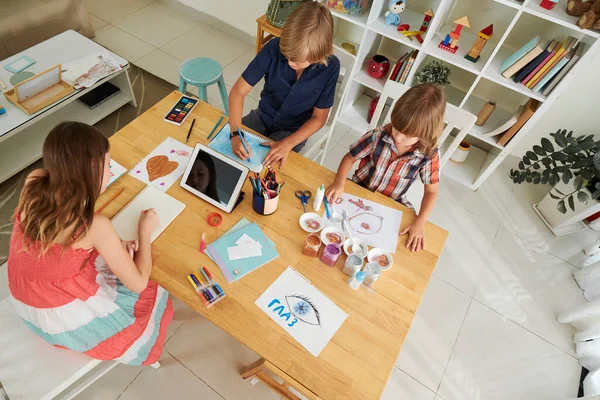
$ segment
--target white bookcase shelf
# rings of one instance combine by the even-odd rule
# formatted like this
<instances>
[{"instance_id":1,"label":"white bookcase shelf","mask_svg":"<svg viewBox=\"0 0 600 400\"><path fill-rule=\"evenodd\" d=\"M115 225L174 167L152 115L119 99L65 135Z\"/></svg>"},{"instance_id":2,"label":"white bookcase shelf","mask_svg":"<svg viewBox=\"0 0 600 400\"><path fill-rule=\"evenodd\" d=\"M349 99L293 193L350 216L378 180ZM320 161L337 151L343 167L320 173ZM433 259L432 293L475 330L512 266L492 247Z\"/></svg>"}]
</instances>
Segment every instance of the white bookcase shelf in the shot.
<instances>
[{"instance_id":1,"label":"white bookcase shelf","mask_svg":"<svg viewBox=\"0 0 600 400\"><path fill-rule=\"evenodd\" d=\"M405 83L411 86L416 83L414 76L422 64L434 59L440 60L451 68L450 85L445 88L448 102L476 114L488 100L498 100L497 108L484 126L474 126L467 137L473 147L466 162L459 164L448 162L441 173L475 191L511 151L519 140L527 134L569 84L570 80L589 62L600 49L600 32L580 29L576 24L577 18L566 14L566 0L560 0L553 10L545 10L539 6L540 0L479 0L475 2L467 0L424 0L408 3L408 8L402 13L401 22L410 24L410 30L419 30L427 9L432 9L435 15L423 37L423 43L407 38L393 26L386 25L384 15L388 8L388 0L373 0L371 9L360 16L352 16L331 10L339 25L348 24L354 31L353 35L344 30L349 40L357 44L358 52L354 57L340 48L344 38L335 35L336 53L345 57L345 66L348 70L340 103L335 109L330 133L337 122L362 133L368 130L367 116L371 99L383 90L387 78L375 79L366 74L365 68L370 57L375 54L382 54L388 57L392 66L403 53L417 49L419 53ZM505 59L537 34L558 41L573 36L586 44L586 50L579 61L549 95L545 96L502 76L500 66ZM538 100L542 103L534 115L506 146L497 145L497 137L483 136L505 119L530 98ZM438 48L439 42L455 27L453 21L465 15L470 19L471 27L462 29L457 53L452 54ZM472 63L464 58L475 41L478 31L490 24L494 24L494 36L485 46L477 63ZM442 153L449 144L444 142L441 147Z\"/></svg>"}]
</instances>

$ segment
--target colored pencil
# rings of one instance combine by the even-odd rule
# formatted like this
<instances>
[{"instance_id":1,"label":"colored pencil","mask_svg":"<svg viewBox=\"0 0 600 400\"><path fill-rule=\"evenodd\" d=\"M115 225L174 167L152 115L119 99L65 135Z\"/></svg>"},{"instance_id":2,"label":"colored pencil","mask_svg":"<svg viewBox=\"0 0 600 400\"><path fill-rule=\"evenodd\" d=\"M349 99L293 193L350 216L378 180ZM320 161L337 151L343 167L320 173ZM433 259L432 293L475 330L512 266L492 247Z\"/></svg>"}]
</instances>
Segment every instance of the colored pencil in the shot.
<instances>
[{"instance_id":1,"label":"colored pencil","mask_svg":"<svg viewBox=\"0 0 600 400\"><path fill-rule=\"evenodd\" d=\"M124 191L124 188L121 188L121 189L110 197L96 212L99 213L111 202Z\"/></svg>"},{"instance_id":2,"label":"colored pencil","mask_svg":"<svg viewBox=\"0 0 600 400\"><path fill-rule=\"evenodd\" d=\"M248 148L250 147L248 143L248 147L246 147L246 145L244 141L244 139L242 135L239 126L238 128L238 133L240 137L241 142L244 149L248 154L250 154ZM249 162L251 162L250 156L248 159Z\"/></svg>"},{"instance_id":3,"label":"colored pencil","mask_svg":"<svg viewBox=\"0 0 600 400\"><path fill-rule=\"evenodd\" d=\"M222 121L224 117L222 114L220 118L214 126L210 133L207 137L207 139L211 139L211 137L215 132L217 128Z\"/></svg>"},{"instance_id":4,"label":"colored pencil","mask_svg":"<svg viewBox=\"0 0 600 400\"><path fill-rule=\"evenodd\" d=\"M188 132L185 143L187 144L191 133L194 125L195 123L195 118L194 118Z\"/></svg>"},{"instance_id":5,"label":"colored pencil","mask_svg":"<svg viewBox=\"0 0 600 400\"><path fill-rule=\"evenodd\" d=\"M277 193L279 195L281 189L282 189L286 182L284 179L282 182L278 184Z\"/></svg>"}]
</instances>

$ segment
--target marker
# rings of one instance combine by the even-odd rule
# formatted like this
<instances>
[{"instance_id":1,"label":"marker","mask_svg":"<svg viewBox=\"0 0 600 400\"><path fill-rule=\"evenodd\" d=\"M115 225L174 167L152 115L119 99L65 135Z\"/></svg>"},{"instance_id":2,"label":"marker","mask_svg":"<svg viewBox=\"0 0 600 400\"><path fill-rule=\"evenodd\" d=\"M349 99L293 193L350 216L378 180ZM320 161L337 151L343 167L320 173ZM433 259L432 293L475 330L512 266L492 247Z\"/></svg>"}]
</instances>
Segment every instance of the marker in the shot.
<instances>
[{"instance_id":1,"label":"marker","mask_svg":"<svg viewBox=\"0 0 600 400\"><path fill-rule=\"evenodd\" d=\"M189 275L194 282L198 288L198 289L203 295L205 299L209 302L212 300L210 297L209 293L205 292L207 291L202 290L202 286L201 284L195 275L193 273Z\"/></svg>"},{"instance_id":2,"label":"marker","mask_svg":"<svg viewBox=\"0 0 600 400\"><path fill-rule=\"evenodd\" d=\"M238 126L238 134L239 134L242 145L245 151L249 154L249 151L244 142L244 137L243 137L239 128ZM248 159L248 162L251 162L250 156ZM248 146L249 148L249 145Z\"/></svg>"},{"instance_id":3,"label":"marker","mask_svg":"<svg viewBox=\"0 0 600 400\"><path fill-rule=\"evenodd\" d=\"M208 307L208 299L204 293L200 291L198 286L195 284L191 274L187 276L187 277L189 281L192 285L197 294L198 294L202 293L202 296L200 296L202 299L206 307L207 305Z\"/></svg>"},{"instance_id":4,"label":"marker","mask_svg":"<svg viewBox=\"0 0 600 400\"><path fill-rule=\"evenodd\" d=\"M213 286L215 289L219 294L219 296L223 296L224 294L223 290L220 287L213 278L212 276L206 267L202 267L201 272L203 272L208 279L213 285Z\"/></svg>"},{"instance_id":5,"label":"marker","mask_svg":"<svg viewBox=\"0 0 600 400\"><path fill-rule=\"evenodd\" d=\"M203 252L204 252L205 248L205 232L203 232L202 235L201 243L200 247L200 251Z\"/></svg>"},{"instance_id":6,"label":"marker","mask_svg":"<svg viewBox=\"0 0 600 400\"><path fill-rule=\"evenodd\" d=\"M207 286L200 283L201 289L203 290L203 291L208 297L209 302L211 302L213 301L215 296L213 294L208 288ZM193 276L200 282L201 280L200 276L195 272L194 271Z\"/></svg>"},{"instance_id":7,"label":"marker","mask_svg":"<svg viewBox=\"0 0 600 400\"><path fill-rule=\"evenodd\" d=\"M324 198L324 202L326 214L328 219L331 219L331 217L329 209L328 202L325 196Z\"/></svg>"}]
</instances>

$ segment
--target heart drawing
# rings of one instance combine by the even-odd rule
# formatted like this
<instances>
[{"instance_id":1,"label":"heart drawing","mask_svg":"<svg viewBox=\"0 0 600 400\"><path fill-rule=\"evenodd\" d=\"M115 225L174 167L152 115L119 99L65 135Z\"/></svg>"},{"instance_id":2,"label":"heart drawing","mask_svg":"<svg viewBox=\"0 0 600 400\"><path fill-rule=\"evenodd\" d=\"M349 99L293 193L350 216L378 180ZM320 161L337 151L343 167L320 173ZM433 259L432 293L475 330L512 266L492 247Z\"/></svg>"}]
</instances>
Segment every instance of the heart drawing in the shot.
<instances>
[{"instance_id":1,"label":"heart drawing","mask_svg":"<svg viewBox=\"0 0 600 400\"><path fill-rule=\"evenodd\" d=\"M146 169L148 173L149 181L151 182L157 179L168 175L177 169L180 163L174 161L170 161L167 156L160 155L149 158L146 164Z\"/></svg>"}]
</instances>

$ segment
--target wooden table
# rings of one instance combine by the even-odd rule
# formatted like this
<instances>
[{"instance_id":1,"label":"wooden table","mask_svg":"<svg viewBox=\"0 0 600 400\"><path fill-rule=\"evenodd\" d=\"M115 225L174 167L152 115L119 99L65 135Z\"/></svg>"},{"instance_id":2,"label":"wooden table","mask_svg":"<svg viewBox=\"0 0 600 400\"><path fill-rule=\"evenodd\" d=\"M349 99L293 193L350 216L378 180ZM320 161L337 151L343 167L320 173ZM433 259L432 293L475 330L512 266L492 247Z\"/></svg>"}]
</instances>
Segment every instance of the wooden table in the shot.
<instances>
[{"instance_id":1,"label":"wooden table","mask_svg":"<svg viewBox=\"0 0 600 400\"><path fill-rule=\"evenodd\" d=\"M281 195L278 211L273 216L262 217L253 212L249 195L231 215L225 214L175 184L166 193L187 204L184 211L161 235L153 244L153 268L151 277L173 295L224 330L321 399L379 399L394 365L448 233L433 224L427 224L427 250L415 254L404 248L406 237L399 237L393 268L383 274L372 290L364 285L355 292L349 288L346 275L341 272L342 259L331 269L316 259L301 255L306 235L297 222L303 210L293 191L309 189L314 192L319 185L333 181L334 173L293 152L277 177L286 179L287 183ZM253 303L290 264L350 315L318 357L314 357ZM182 127L163 122L162 118L182 94L175 91L111 137L111 156L129 170L168 136L184 142L193 117L197 120L188 144L207 143L207 136L221 114L219 110L200 101ZM274 241L281 256L276 260L254 271L237 282L228 284L217 266L198 250L202 232L206 232L207 243L214 241L243 217L258 223L268 237ZM186 279L186 275L203 265L207 266L228 297L210 309L206 309ZM100 197L99 205L123 186L126 190L104 209L103 214L111 218L143 188L145 184L125 174ZM414 214L394 201L347 182L346 192L392 207L403 210L402 228L413 220ZM218 228L210 228L206 221L207 214L218 210L225 218ZM247 181L243 190L250 195L252 186Z\"/></svg>"},{"instance_id":2,"label":"wooden table","mask_svg":"<svg viewBox=\"0 0 600 400\"><path fill-rule=\"evenodd\" d=\"M275 37L281 37L282 29L272 25L267 19L266 14L257 19L257 32L256 51L257 55L267 42ZM269 34L265 38L264 35L265 32Z\"/></svg>"}]
</instances>

